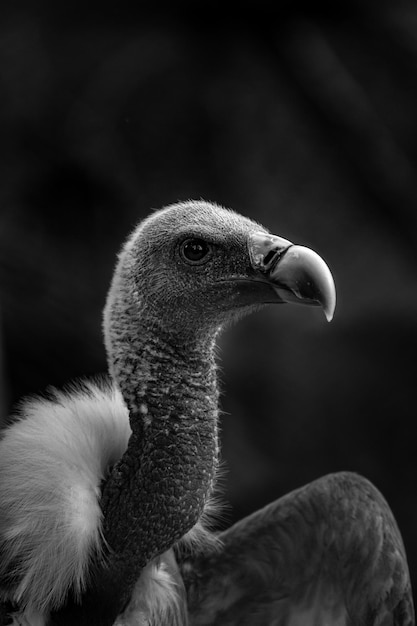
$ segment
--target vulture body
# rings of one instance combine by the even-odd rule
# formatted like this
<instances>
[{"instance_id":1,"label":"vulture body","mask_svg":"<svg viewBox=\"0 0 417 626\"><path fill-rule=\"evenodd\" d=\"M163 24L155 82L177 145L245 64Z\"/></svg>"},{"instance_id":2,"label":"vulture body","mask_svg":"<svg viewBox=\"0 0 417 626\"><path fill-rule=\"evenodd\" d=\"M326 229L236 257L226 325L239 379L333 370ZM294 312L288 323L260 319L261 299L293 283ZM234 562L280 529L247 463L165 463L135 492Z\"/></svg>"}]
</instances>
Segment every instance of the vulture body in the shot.
<instances>
[{"instance_id":1,"label":"vulture body","mask_svg":"<svg viewBox=\"0 0 417 626\"><path fill-rule=\"evenodd\" d=\"M109 379L81 382L64 391L25 400L0 442L0 622L34 626L151 626L222 625L343 626L412 625L414 617L406 555L397 525L384 498L368 480L351 473L331 474L287 495L219 534L209 532L210 518L216 512L214 493L218 468L218 397L215 356L215 338L224 325L268 303L296 302L322 306L329 321L335 308L335 287L328 267L316 253L276 236L255 222L214 204L189 201L153 213L136 228L121 250L104 312L104 333L109 365Z\"/></svg>"}]
</instances>

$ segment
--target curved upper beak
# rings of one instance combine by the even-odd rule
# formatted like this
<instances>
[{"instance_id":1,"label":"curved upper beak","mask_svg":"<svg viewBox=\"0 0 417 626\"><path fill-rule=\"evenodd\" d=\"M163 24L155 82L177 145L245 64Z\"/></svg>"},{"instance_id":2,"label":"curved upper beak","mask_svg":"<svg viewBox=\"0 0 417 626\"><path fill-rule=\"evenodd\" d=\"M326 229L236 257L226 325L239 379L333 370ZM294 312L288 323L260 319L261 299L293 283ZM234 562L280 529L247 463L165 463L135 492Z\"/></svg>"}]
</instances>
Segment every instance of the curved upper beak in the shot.
<instances>
[{"instance_id":1,"label":"curved upper beak","mask_svg":"<svg viewBox=\"0 0 417 626\"><path fill-rule=\"evenodd\" d=\"M259 231L251 234L248 243L250 256L253 269L262 274L262 279L268 282L281 302L294 302L309 305L321 306L328 321L332 320L336 304L336 293L333 278L327 265L321 257L311 249L293 244L289 241L280 237Z\"/></svg>"}]
</instances>

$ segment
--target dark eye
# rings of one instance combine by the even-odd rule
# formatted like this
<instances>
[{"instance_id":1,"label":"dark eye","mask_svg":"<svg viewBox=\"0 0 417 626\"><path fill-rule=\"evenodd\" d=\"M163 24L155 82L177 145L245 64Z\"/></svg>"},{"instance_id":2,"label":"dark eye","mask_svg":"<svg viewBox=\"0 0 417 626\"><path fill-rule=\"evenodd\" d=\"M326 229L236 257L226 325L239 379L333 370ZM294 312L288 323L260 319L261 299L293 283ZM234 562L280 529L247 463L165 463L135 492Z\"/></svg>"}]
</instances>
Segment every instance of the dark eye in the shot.
<instances>
[{"instance_id":1,"label":"dark eye","mask_svg":"<svg viewBox=\"0 0 417 626\"><path fill-rule=\"evenodd\" d=\"M194 238L185 240L182 244L180 250L181 254L185 261L192 264L198 264L208 260L209 253L211 252L211 245L202 239Z\"/></svg>"}]
</instances>

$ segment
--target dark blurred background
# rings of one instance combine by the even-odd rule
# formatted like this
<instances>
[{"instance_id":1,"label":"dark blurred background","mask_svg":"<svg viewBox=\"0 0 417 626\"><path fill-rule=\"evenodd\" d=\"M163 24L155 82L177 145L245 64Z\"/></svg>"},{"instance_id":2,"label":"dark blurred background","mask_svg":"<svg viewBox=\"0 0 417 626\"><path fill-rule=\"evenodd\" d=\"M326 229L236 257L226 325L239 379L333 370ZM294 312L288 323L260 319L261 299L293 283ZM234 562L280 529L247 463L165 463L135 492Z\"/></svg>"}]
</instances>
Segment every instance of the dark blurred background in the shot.
<instances>
[{"instance_id":1,"label":"dark blurred background","mask_svg":"<svg viewBox=\"0 0 417 626\"><path fill-rule=\"evenodd\" d=\"M1 358L0 399L3 417L21 396L107 369L101 335L101 311L118 249L133 225L151 210L180 199L203 197L231 207L266 224L273 232L317 249L332 268L339 293L335 319L329 326L318 310L299 307L273 307L243 321L222 337L222 446L228 470L224 484L230 522L294 488L325 473L347 469L363 473L381 489L392 506L405 539L412 575L417 582L417 465L414 434L417 327L417 7L413 0L392 2L361 0L327 4L306 2L254 2L236 6L229 16L227 3L175 4L128 2L4 2L0 10L0 268Z\"/></svg>"}]
</instances>

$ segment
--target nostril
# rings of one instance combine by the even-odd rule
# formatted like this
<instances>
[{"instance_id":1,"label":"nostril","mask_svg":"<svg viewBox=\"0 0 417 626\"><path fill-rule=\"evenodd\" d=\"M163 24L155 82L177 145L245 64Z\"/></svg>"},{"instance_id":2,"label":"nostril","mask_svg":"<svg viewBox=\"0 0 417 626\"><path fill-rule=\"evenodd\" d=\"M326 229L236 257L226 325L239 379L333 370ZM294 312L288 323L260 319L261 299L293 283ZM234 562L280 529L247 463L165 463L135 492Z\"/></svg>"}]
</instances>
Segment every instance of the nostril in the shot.
<instances>
[{"instance_id":1,"label":"nostril","mask_svg":"<svg viewBox=\"0 0 417 626\"><path fill-rule=\"evenodd\" d=\"M275 257L277 257L279 254L279 250L280 249L276 248L269 251L264 258L263 263L265 267L269 266L270 263L271 265Z\"/></svg>"},{"instance_id":2,"label":"nostril","mask_svg":"<svg viewBox=\"0 0 417 626\"><path fill-rule=\"evenodd\" d=\"M249 237L248 245L251 262L254 269L263 272L271 270L288 248L292 246L291 242L281 237L260 231L252 233Z\"/></svg>"},{"instance_id":3,"label":"nostril","mask_svg":"<svg viewBox=\"0 0 417 626\"><path fill-rule=\"evenodd\" d=\"M277 246L268 251L263 260L263 269L268 271L273 270L275 266L280 260L291 246L285 248L279 247L281 246Z\"/></svg>"}]
</instances>

